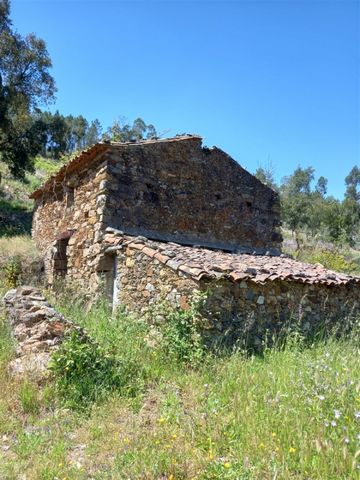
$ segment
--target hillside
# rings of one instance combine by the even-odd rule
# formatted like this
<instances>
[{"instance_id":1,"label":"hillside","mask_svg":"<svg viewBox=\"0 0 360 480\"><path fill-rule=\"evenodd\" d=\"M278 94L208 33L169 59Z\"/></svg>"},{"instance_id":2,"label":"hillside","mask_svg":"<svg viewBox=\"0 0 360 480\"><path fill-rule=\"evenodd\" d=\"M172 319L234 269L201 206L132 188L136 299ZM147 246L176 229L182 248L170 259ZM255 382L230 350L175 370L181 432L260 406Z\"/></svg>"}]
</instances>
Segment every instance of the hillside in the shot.
<instances>
[{"instance_id":1,"label":"hillside","mask_svg":"<svg viewBox=\"0 0 360 480\"><path fill-rule=\"evenodd\" d=\"M4 163L0 162L0 176L1 180L0 187L0 237L24 234L30 234L33 203L29 198L29 194L35 189L49 176L57 171L63 163L59 161L49 160L41 157L37 157L34 162L34 173L28 173L23 181L17 180L10 175L8 167Z\"/></svg>"}]
</instances>

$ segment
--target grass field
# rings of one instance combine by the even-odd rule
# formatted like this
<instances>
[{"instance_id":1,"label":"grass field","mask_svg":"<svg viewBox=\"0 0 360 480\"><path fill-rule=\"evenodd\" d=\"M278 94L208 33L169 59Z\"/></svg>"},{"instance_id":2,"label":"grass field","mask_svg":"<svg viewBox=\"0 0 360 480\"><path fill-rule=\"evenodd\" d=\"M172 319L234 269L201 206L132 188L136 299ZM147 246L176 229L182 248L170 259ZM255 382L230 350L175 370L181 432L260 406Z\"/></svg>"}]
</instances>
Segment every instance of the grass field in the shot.
<instances>
[{"instance_id":1,"label":"grass field","mask_svg":"<svg viewBox=\"0 0 360 480\"><path fill-rule=\"evenodd\" d=\"M111 317L104 306L98 305L85 314L81 305L66 299L58 303L63 312L85 327L98 346L99 364L104 365L103 358L113 359L123 374L121 389L111 388L94 403L72 403L73 391L59 389L75 357L84 369L72 386L76 390L82 382L89 382L89 372L74 343L68 342L62 353L67 362L63 372L56 371L55 377L39 388L30 379L14 380L6 374L6 365L12 354L12 346L8 330L4 322L0 326L0 479L67 479L177 479L346 480L358 479L360 472L360 357L358 336L341 340L332 339L305 347L299 338L291 336L285 348L266 351L263 356L248 357L238 351L217 357L205 352L199 361L182 362L166 348L161 338L153 343L151 328L142 321L120 314Z\"/></svg>"}]
</instances>

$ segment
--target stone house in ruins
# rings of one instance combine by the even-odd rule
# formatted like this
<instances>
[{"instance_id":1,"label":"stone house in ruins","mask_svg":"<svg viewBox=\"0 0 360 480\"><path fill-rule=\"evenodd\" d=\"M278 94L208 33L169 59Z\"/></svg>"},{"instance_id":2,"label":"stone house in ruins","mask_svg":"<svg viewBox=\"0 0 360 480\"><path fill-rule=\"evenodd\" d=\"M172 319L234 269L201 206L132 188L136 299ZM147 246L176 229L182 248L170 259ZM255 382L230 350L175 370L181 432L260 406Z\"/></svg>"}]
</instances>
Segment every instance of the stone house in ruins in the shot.
<instances>
[{"instance_id":1,"label":"stone house in ruins","mask_svg":"<svg viewBox=\"0 0 360 480\"><path fill-rule=\"evenodd\" d=\"M360 314L360 277L353 277L326 270L320 265L308 265L297 262L281 254L280 215L278 194L250 174L220 149L202 147L202 138L192 134L172 138L123 143L98 143L72 160L30 196L35 200L33 237L44 256L47 279L50 285L59 277L65 277L94 292L105 282L107 294L114 304L120 304L143 314L152 304L165 299L186 309L192 293L207 290L206 315L203 324L204 335L210 339L225 338L232 342L241 336L249 336L255 343L260 342L266 330L280 329L289 319L299 322L305 331L312 329L323 320L331 324Z\"/></svg>"}]
</instances>

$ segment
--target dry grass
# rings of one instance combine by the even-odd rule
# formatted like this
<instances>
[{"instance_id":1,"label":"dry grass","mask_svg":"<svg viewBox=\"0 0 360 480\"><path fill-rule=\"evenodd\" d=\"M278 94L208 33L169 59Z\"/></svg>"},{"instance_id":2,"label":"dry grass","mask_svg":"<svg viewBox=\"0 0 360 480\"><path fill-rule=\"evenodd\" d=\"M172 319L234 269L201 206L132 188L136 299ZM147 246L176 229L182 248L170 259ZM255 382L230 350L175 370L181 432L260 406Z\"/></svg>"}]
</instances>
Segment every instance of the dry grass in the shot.
<instances>
[{"instance_id":1,"label":"dry grass","mask_svg":"<svg viewBox=\"0 0 360 480\"><path fill-rule=\"evenodd\" d=\"M25 235L10 237L0 237L0 294L4 294L6 290L21 284L31 283L33 285L39 285L42 281L42 258L30 236Z\"/></svg>"},{"instance_id":2,"label":"dry grass","mask_svg":"<svg viewBox=\"0 0 360 480\"><path fill-rule=\"evenodd\" d=\"M25 258L29 257L33 259L37 257L38 253L34 243L29 235L18 235L20 236L8 237L0 237L0 260L2 263L12 256L19 256Z\"/></svg>"}]
</instances>

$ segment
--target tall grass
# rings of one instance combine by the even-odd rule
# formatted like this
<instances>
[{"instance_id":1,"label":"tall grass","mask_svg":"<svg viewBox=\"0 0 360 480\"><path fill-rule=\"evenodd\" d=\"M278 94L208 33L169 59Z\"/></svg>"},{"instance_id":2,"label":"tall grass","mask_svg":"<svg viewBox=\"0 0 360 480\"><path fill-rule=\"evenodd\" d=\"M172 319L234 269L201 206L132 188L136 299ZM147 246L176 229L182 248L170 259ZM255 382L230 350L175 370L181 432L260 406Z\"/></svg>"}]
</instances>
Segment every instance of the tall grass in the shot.
<instances>
[{"instance_id":1,"label":"tall grass","mask_svg":"<svg viewBox=\"0 0 360 480\"><path fill-rule=\"evenodd\" d=\"M125 394L121 388L108 390L107 395L83 412L68 407L56 397L58 391L50 384L36 394L29 384L15 383L5 376L1 376L0 417L0 478L13 479L25 474L27 479L183 479L265 479L354 480L360 477L360 371L359 338L333 339L306 346L296 337L291 338L282 349L267 349L261 358L234 352L219 358L207 354L203 362L194 366L171 355L163 347L163 337L154 333L153 328L141 320L122 314L111 315L104 304L99 304L85 314L81 301L62 302L62 311L82 325L106 354L126 364L136 365L130 380L135 386L132 395ZM2 329L3 346L8 343L8 333Z\"/></svg>"},{"instance_id":2,"label":"tall grass","mask_svg":"<svg viewBox=\"0 0 360 480\"><path fill-rule=\"evenodd\" d=\"M41 284L43 275L43 262L42 257L37 250L33 241L28 235L20 235L12 237L0 237L0 295L2 295L9 289L21 284L30 283L33 285Z\"/></svg>"}]
</instances>

